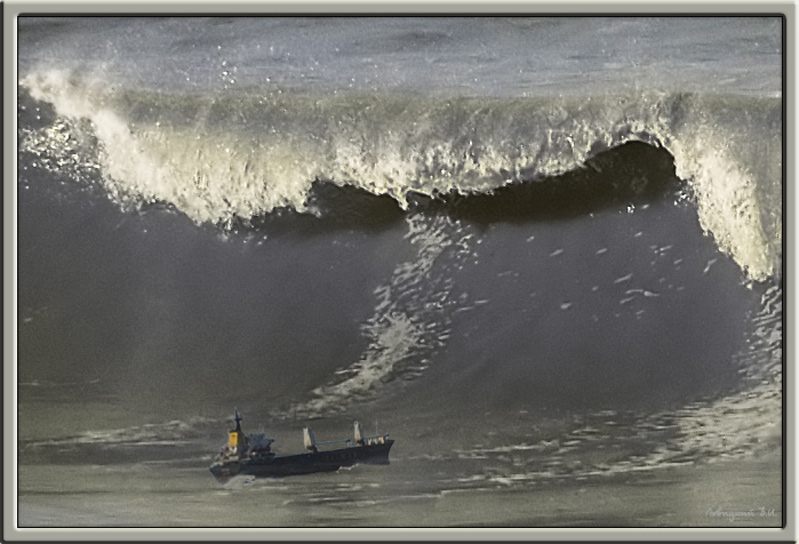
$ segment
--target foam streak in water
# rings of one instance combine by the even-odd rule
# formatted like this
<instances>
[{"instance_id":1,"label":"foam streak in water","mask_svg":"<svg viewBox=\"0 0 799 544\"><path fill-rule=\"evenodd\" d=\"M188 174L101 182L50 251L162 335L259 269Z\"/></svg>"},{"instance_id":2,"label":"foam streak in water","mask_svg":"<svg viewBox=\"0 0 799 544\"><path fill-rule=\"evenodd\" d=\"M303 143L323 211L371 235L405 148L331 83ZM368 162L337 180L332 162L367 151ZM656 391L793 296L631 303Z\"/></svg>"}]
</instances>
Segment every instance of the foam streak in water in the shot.
<instances>
[{"instance_id":1,"label":"foam streak in water","mask_svg":"<svg viewBox=\"0 0 799 544\"><path fill-rule=\"evenodd\" d=\"M378 298L374 315L362 326L363 334L371 341L360 360L335 374L343 379L318 388L312 392L313 398L292 408L290 416L312 417L342 410L353 401L367 398L400 377L411 378L424 370L429 363L434 351L442 347L450 334L451 306L457 302L451 295L455 284L451 274L441 271L437 265L442 254L452 254L453 258L445 259L448 266L456 266L467 253L466 240L470 237L458 231L458 226L445 217L436 218L431 226L430 218L420 215L408 216L408 231L406 238L417 249L414 260L398 264L389 282L375 290Z\"/></svg>"}]
</instances>

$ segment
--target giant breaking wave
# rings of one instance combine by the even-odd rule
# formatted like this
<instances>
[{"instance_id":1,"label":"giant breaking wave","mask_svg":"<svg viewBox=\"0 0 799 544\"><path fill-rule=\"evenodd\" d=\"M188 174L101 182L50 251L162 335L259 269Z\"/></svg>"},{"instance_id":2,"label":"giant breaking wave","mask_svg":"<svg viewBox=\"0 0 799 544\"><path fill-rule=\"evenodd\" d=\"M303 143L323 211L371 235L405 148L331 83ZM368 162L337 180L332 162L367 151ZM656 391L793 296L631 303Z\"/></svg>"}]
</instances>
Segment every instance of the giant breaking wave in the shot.
<instances>
[{"instance_id":1,"label":"giant breaking wave","mask_svg":"<svg viewBox=\"0 0 799 544\"><path fill-rule=\"evenodd\" d=\"M672 161L696 207L703 228L752 280L761 281L779 275L781 267L782 112L780 99L681 93L551 98L486 98L377 94L320 95L252 89L221 94L174 94L131 90L64 71L49 70L27 74L20 82L20 116L28 116L20 131L20 153L33 153L37 164L101 186L120 207L137 208L156 203L173 207L197 222L224 226L251 225L285 211L322 216L326 206L318 198L320 183L382 199L391 198L400 213L422 199L459 203L451 207L463 211L465 196L486 210L506 192L523 186L529 206L544 213L556 205L579 208L580 201L613 197L626 198L652 189L646 168L635 171L633 186L615 186L614 170L664 157L651 149L661 149ZM599 170L611 168L602 195L591 194L597 189L574 181L582 169ZM607 159L607 152L632 143L646 144ZM561 182L564 190L549 190Z\"/></svg>"}]
</instances>

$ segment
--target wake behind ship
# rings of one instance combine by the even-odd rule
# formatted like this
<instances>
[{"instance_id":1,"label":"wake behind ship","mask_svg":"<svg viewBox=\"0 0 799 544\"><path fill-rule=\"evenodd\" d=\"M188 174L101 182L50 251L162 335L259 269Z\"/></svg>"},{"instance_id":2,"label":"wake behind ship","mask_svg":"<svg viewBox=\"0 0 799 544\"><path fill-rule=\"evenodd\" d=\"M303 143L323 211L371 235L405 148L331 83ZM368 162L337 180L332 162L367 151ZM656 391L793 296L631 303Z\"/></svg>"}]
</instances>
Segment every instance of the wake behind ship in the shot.
<instances>
[{"instance_id":1,"label":"wake behind ship","mask_svg":"<svg viewBox=\"0 0 799 544\"><path fill-rule=\"evenodd\" d=\"M389 464L389 452L395 440L388 439L388 434L370 437L365 437L361 426L358 422L354 422L354 436L356 445L352 446L349 439L317 443L311 429L307 427L303 428L305 446L309 453L278 456L270 449L274 440L262 434L244 434L241 428L241 414L235 409L236 428L230 431L228 443L224 446L209 469L217 480L224 483L236 475L249 475L257 477L276 477L334 471L340 468L360 464ZM319 447L338 443L346 443L346 447L320 451Z\"/></svg>"}]
</instances>

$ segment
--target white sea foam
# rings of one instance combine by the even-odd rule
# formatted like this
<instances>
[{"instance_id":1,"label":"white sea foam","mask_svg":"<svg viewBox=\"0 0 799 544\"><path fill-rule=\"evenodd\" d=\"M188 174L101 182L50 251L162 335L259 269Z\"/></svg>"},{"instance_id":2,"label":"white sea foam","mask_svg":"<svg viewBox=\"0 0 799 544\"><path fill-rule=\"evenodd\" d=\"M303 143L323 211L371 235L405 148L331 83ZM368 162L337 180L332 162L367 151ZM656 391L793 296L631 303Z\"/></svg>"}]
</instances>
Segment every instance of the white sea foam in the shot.
<instances>
[{"instance_id":1,"label":"white sea foam","mask_svg":"<svg viewBox=\"0 0 799 544\"><path fill-rule=\"evenodd\" d=\"M88 121L99 148L93 153L109 194L122 205L168 202L196 221L226 224L237 218L246 221L285 206L306 213L305 204L314 179L329 180L393 198L407 208L409 193L486 192L512 181L559 174L578 168L598 152L633 140L664 147L674 155L678 175L689 182L703 228L752 280L762 280L779 272L781 257L781 215L773 209L781 204L781 140L779 100L650 94L630 100L620 97L521 99L414 98L385 95L342 97L236 95L236 99L213 96L186 97L127 92L98 80L51 69L26 75L19 83L36 100L52 104L59 117L55 126L26 131L21 148L47 158L54 169L74 159L79 120Z\"/></svg>"},{"instance_id":2,"label":"white sea foam","mask_svg":"<svg viewBox=\"0 0 799 544\"><path fill-rule=\"evenodd\" d=\"M377 299L373 316L361 328L369 344L359 360L335 373L339 378L312 391L312 398L292 406L290 416L328 414L345 408L350 402L376 393L378 387L401 375L417 378L426 369L431 352L446 344L450 334L450 308L465 301L452 296L454 284L447 274L433 274L433 267L444 252L451 252L454 257L446 262L455 267L468 253L468 244L462 239L471 235L458 231L448 218L440 218L431 226L424 216L412 215L407 218L408 230L405 238L417 249L413 259L399 263L389 281L375 291ZM430 300L439 302L431 306Z\"/></svg>"}]
</instances>

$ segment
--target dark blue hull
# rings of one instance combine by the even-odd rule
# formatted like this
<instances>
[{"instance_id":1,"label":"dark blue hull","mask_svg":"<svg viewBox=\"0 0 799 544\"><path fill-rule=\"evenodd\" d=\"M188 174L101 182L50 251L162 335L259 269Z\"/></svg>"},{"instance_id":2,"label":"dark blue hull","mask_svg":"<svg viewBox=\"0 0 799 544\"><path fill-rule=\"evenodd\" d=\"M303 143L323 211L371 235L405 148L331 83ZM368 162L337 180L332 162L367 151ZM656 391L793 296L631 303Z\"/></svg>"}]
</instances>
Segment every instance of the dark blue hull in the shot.
<instances>
[{"instance_id":1,"label":"dark blue hull","mask_svg":"<svg viewBox=\"0 0 799 544\"><path fill-rule=\"evenodd\" d=\"M352 466L358 464L375 464L382 465L389 464L389 452L395 440L385 440L385 443L343 448L313 453L307 453L284 456L278 456L236 461L219 462L211 465L210 470L217 480L224 482L237 475L248 475L258 477L282 477L286 476L335 471L342 467Z\"/></svg>"}]
</instances>

